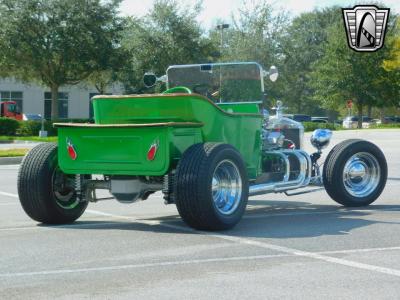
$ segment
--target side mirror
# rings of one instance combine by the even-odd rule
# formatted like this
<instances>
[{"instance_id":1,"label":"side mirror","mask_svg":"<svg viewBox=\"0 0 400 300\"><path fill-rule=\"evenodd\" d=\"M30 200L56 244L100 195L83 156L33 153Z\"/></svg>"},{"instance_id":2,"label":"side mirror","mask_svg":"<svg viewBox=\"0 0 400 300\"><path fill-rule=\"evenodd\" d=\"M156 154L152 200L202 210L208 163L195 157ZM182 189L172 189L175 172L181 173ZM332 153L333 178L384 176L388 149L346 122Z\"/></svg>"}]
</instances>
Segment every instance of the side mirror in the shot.
<instances>
[{"instance_id":1,"label":"side mirror","mask_svg":"<svg viewBox=\"0 0 400 300\"><path fill-rule=\"evenodd\" d=\"M278 70L275 66L271 66L268 72L269 78L272 82L275 82L278 78L279 75Z\"/></svg>"},{"instance_id":2,"label":"side mirror","mask_svg":"<svg viewBox=\"0 0 400 300\"><path fill-rule=\"evenodd\" d=\"M144 85L148 88L152 87L156 84L157 80L157 78L155 74L151 72L147 72L144 74L143 81Z\"/></svg>"}]
</instances>

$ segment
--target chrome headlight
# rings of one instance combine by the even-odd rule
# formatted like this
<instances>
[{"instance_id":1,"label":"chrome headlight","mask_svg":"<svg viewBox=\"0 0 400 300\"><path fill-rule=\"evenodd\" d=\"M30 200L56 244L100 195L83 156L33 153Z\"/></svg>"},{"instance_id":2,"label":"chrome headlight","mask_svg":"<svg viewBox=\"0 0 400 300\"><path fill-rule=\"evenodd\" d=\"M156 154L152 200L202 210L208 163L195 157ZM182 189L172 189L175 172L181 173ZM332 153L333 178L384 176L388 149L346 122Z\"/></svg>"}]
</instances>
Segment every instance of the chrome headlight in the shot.
<instances>
[{"instance_id":1,"label":"chrome headlight","mask_svg":"<svg viewBox=\"0 0 400 300\"><path fill-rule=\"evenodd\" d=\"M310 139L313 146L319 150L320 150L328 146L331 138L332 136L332 131L328 129L316 129L312 134Z\"/></svg>"}]
</instances>

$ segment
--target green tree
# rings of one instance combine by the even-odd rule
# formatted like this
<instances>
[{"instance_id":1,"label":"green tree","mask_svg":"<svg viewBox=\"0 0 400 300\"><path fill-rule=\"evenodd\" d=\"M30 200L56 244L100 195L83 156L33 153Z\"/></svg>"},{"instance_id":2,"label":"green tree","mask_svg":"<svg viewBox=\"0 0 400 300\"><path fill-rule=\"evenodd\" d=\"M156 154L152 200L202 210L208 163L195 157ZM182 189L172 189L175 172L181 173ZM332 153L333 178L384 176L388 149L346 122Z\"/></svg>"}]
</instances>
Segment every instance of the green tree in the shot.
<instances>
[{"instance_id":1,"label":"green tree","mask_svg":"<svg viewBox=\"0 0 400 300\"><path fill-rule=\"evenodd\" d=\"M345 101L349 99L353 100L358 113L359 119L358 127L361 128L363 109L367 106L375 106L379 107L392 105L393 99L399 99L398 88L396 88L397 80L393 77L389 76L388 72L383 68L383 60L388 57L391 49L386 45L380 50L375 52L360 53L354 51L348 47L345 32L342 24L333 24L327 31L328 37L324 56L319 60L314 63L314 70L311 77L310 84L315 90L314 98L326 107L336 109L341 106L345 106Z\"/></svg>"},{"instance_id":2,"label":"green tree","mask_svg":"<svg viewBox=\"0 0 400 300\"><path fill-rule=\"evenodd\" d=\"M397 71L397 73L400 69L400 19L398 16L397 19L396 23L393 27L393 31L391 36L389 36L387 40L391 47L391 51L388 59L384 61L384 68L389 71Z\"/></svg>"},{"instance_id":3,"label":"green tree","mask_svg":"<svg viewBox=\"0 0 400 300\"><path fill-rule=\"evenodd\" d=\"M119 79L119 73L125 66L126 61L129 59L129 53L122 48L124 47L120 47L114 50L113 55L109 59L107 66L99 65L97 70L96 70L84 81L91 86L94 86L99 94L106 94L110 91L108 89L114 84L120 84Z\"/></svg>"},{"instance_id":4,"label":"green tree","mask_svg":"<svg viewBox=\"0 0 400 300\"><path fill-rule=\"evenodd\" d=\"M108 93L108 89L113 83L117 82L117 78L114 71L111 69L108 70L98 71L92 73L87 79L87 83L95 87L98 93L103 95Z\"/></svg>"},{"instance_id":5,"label":"green tree","mask_svg":"<svg viewBox=\"0 0 400 300\"><path fill-rule=\"evenodd\" d=\"M52 96L52 106L51 115L52 119L58 118L58 91L60 86L76 84L88 78L93 72L105 70L109 67L116 49L119 45L119 37L123 27L121 18L117 16L120 0L101 1L97 0L0 0L0 43L2 68L8 69L8 74L23 79L35 80L50 88Z\"/></svg>"},{"instance_id":6,"label":"green tree","mask_svg":"<svg viewBox=\"0 0 400 300\"><path fill-rule=\"evenodd\" d=\"M271 5L265 2L257 2L256 4L248 6L245 2L230 22L230 28L224 30L223 37L223 46L221 50L221 34L220 30L213 28L209 33L213 43L220 48L220 61L255 61L267 68L272 65L277 65L280 70L282 58L281 43L286 33L286 28L290 25L290 20L286 11L276 12ZM272 83L268 80L264 80L264 84L268 95L268 99L276 98L282 96L280 86L280 82ZM271 103L266 103L267 107Z\"/></svg>"},{"instance_id":7,"label":"green tree","mask_svg":"<svg viewBox=\"0 0 400 300\"><path fill-rule=\"evenodd\" d=\"M332 7L305 13L293 19L282 42L282 62L280 67L281 71L280 86L283 99L289 106L292 112L297 113L310 113L308 114L320 113L320 108L319 103L314 101L314 90L310 84L310 74L314 63L324 56L328 37L327 28L334 23L342 22L341 15L341 9L337 7Z\"/></svg>"},{"instance_id":8,"label":"green tree","mask_svg":"<svg viewBox=\"0 0 400 300\"><path fill-rule=\"evenodd\" d=\"M185 64L209 62L214 59L216 52L215 46L211 42L204 34L196 18L201 9L201 5L195 5L194 8L180 7L175 1L169 0L156 0L152 9L147 15L142 18L130 18L128 22L128 26L124 33L122 44L124 48L129 52L130 56L124 69L120 74L120 79L125 85L127 91L137 92L141 92L143 88L142 80L143 74L147 71L152 71L159 75L163 75L169 65L178 64Z\"/></svg>"},{"instance_id":9,"label":"green tree","mask_svg":"<svg viewBox=\"0 0 400 300\"><path fill-rule=\"evenodd\" d=\"M260 2L251 7L244 4L239 10L237 16L233 16L230 28L226 31L224 41L225 46L221 54L221 61L233 61L238 60L249 61L254 60L261 63L265 63L269 64L276 59L280 51L280 41L282 36L285 32L285 28L289 25L289 17L286 11L276 12L270 4L264 2ZM210 33L216 45L220 46L220 31L214 27Z\"/></svg>"}]
</instances>

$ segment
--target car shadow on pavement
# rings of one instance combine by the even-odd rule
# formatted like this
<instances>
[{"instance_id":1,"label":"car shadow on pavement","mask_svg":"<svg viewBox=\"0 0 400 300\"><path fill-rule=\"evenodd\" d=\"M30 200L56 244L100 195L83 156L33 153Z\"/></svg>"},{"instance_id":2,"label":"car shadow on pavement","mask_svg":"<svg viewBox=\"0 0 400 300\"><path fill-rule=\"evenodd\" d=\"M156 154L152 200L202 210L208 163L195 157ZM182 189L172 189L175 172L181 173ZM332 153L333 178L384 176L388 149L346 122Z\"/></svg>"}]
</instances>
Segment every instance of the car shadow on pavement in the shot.
<instances>
[{"instance_id":1,"label":"car shadow on pavement","mask_svg":"<svg viewBox=\"0 0 400 300\"><path fill-rule=\"evenodd\" d=\"M400 211L400 205L373 205L362 208L346 208L336 205L317 205L307 202L254 200L249 202L250 206L241 222L233 229L220 232L221 234L242 237L267 238L303 238L336 235L348 235L352 230L376 224L385 224L400 225L400 222L381 221L373 218L373 214L380 211L387 212L395 212ZM177 234L202 234L202 231L192 231L177 215L157 218L145 218L129 221L110 219L106 217L102 220L79 221L69 225L59 225L55 226L43 225L38 226L65 229L94 230L122 230ZM144 224L155 220L160 224Z\"/></svg>"},{"instance_id":2,"label":"car shadow on pavement","mask_svg":"<svg viewBox=\"0 0 400 300\"><path fill-rule=\"evenodd\" d=\"M305 202L275 201L271 201L255 200L260 206L262 202L271 203L260 208L255 208L248 211L243 220L233 229L225 232L230 235L245 237L274 238L302 238L335 235L348 235L352 230L376 224L385 224L400 225L400 221L382 221L373 216L377 212L396 212L400 211L400 205L371 205L367 207L348 208L336 205L317 205Z\"/></svg>"},{"instance_id":3,"label":"car shadow on pavement","mask_svg":"<svg viewBox=\"0 0 400 300\"><path fill-rule=\"evenodd\" d=\"M117 230L138 231L143 232L166 233L174 234L179 233L191 233L189 232L185 232L177 228L177 229L161 226L158 224L151 225L149 224L140 223L139 219L136 223L134 220L130 221L106 220L107 219L103 220L77 221L71 224L59 225L37 224L38 227L55 229L66 230L64 229L85 230L96 230L100 231L107 230Z\"/></svg>"}]
</instances>

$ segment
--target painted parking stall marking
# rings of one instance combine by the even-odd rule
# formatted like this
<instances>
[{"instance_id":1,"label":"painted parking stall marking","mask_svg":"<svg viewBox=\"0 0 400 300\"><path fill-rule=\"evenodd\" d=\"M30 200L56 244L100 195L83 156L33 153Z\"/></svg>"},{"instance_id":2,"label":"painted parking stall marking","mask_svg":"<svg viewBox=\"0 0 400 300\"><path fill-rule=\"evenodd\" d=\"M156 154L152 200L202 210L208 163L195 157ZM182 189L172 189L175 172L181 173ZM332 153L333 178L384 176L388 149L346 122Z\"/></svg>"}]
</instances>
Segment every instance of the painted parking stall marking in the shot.
<instances>
[{"instance_id":1,"label":"painted parking stall marking","mask_svg":"<svg viewBox=\"0 0 400 300\"><path fill-rule=\"evenodd\" d=\"M100 267L70 269L50 270L26 272L8 273L1 273L0 277L15 277L41 275L49 275L75 273L87 272L121 270L125 269L168 266L194 264L230 261L265 259L280 257L304 257L349 267L400 277L400 270L363 263L345 259L328 256L327 254L333 254L361 252L400 250L400 247L375 248L314 252L305 251L260 241L239 237L200 231L197 231L191 228L152 220L143 220L130 216L118 215L96 210L87 210L86 212L90 214L122 220L126 220L151 226L159 226L171 229L199 234L240 244L250 246L271 250L284 253L285 254L248 256L191 260L181 261L171 261L156 263L134 264ZM77 224L53 226L35 227L5 228L2 230L13 230L36 229L40 228L47 229L80 226L100 226L115 224L110 222L99 224ZM18 195L5 192L0 192L1 195L18 198ZM323 213L341 213L339 211L320 212ZM273 214L276 216L285 214ZM317 213L315 212L308 212L311 214ZM292 213L293 216L299 213Z\"/></svg>"}]
</instances>

